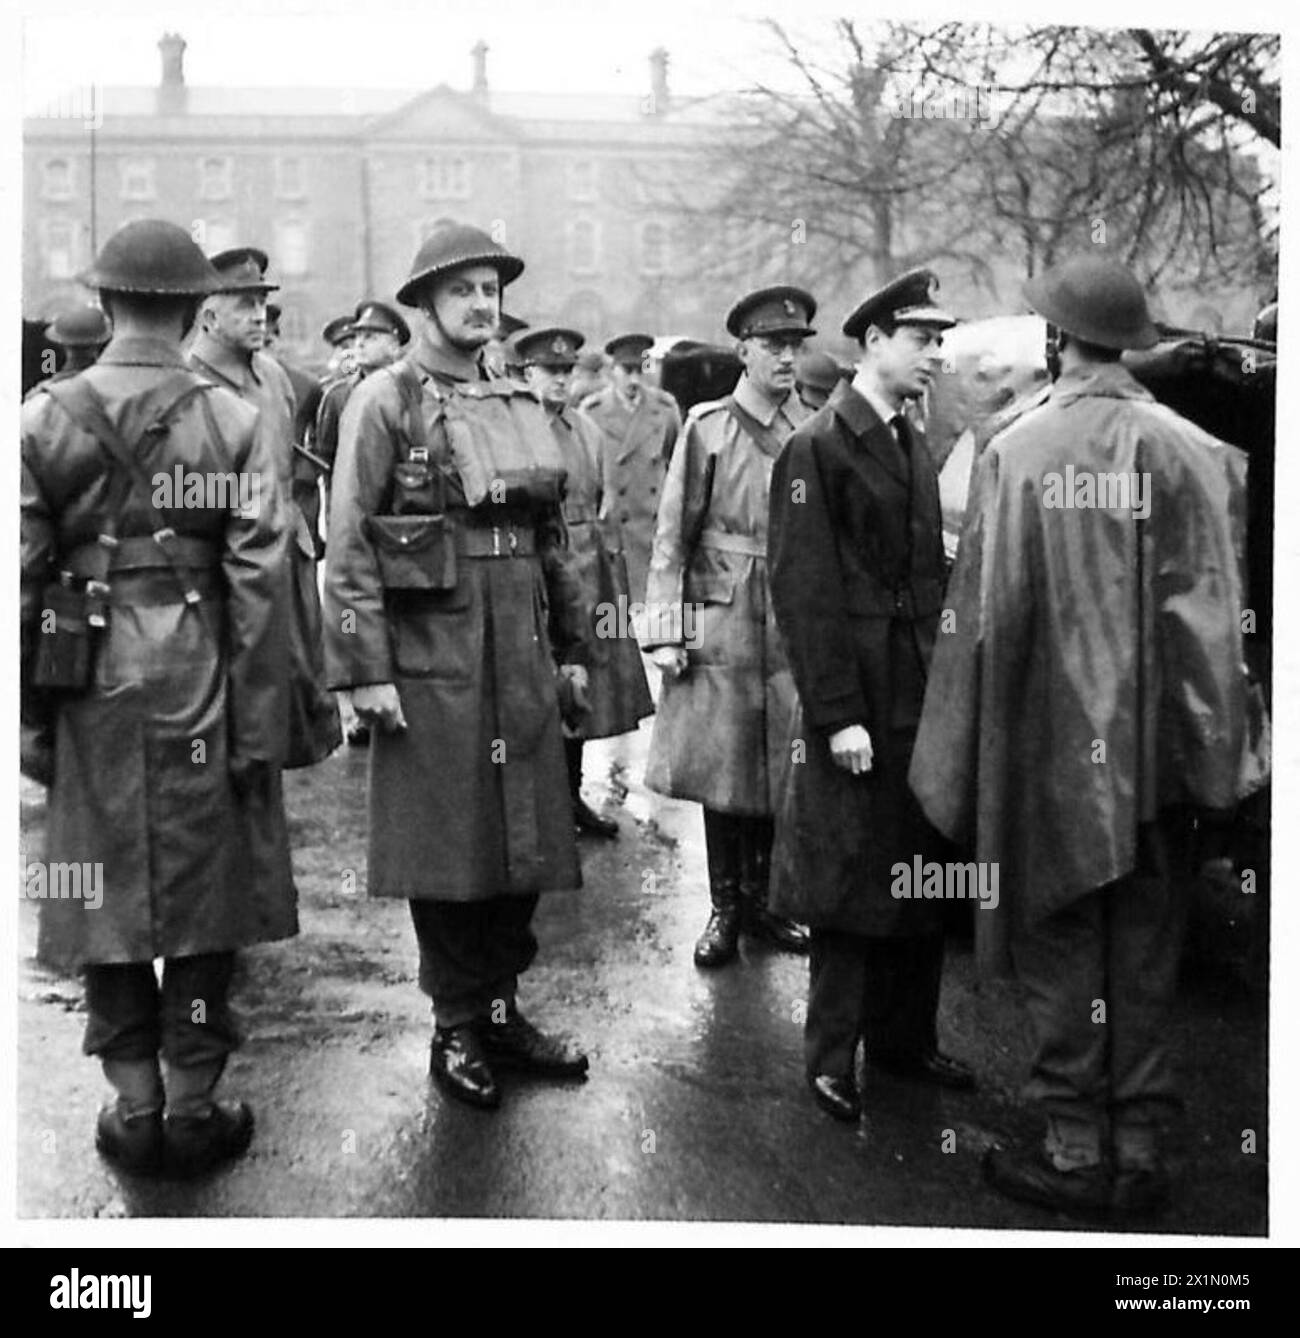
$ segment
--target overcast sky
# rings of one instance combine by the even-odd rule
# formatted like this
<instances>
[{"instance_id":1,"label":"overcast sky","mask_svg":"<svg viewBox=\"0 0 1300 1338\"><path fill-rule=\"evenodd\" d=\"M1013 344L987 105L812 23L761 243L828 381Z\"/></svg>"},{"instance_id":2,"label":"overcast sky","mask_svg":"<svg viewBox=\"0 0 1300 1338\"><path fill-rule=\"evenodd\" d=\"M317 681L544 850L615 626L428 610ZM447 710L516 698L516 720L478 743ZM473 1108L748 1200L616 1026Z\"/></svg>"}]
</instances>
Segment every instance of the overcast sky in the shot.
<instances>
[{"instance_id":1,"label":"overcast sky","mask_svg":"<svg viewBox=\"0 0 1300 1338\"><path fill-rule=\"evenodd\" d=\"M277 4L264 0L98 0L56 0L44 5L18 0L24 16L22 31L22 108L27 113L71 90L92 83L154 85L159 75L158 37L167 29L186 38L185 77L195 85L296 85L422 88L445 82L464 88L470 83L470 49L480 37L489 43L489 80L496 88L513 91L581 91L643 94L648 84L647 54L660 44L671 52L670 83L675 92L695 94L745 86L760 77L781 78L783 69L759 20L771 14L801 33L825 32L834 15L973 18L983 13L1005 23L1017 16L1047 21L1121 25L1141 19L1174 27L1278 27L1281 6L1249 0L1226 9L1207 0L1092 0L1062 10L1028 0L887 0L879 7L867 0L530 0L284 0Z\"/></svg>"}]
</instances>

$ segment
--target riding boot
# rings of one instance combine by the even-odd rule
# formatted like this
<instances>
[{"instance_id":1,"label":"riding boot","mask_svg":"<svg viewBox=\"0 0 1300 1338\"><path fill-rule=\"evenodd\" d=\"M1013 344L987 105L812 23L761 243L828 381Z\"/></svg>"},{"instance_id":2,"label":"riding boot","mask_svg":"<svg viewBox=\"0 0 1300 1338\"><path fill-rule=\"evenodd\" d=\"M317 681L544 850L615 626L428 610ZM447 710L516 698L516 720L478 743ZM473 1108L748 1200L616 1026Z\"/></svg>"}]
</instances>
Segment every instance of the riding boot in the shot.
<instances>
[{"instance_id":1,"label":"riding boot","mask_svg":"<svg viewBox=\"0 0 1300 1338\"><path fill-rule=\"evenodd\" d=\"M771 853L774 831L773 819L765 817L742 818L740 887L741 901L741 924L744 932L779 949L795 953L806 953L808 949L808 933L803 926L771 912L768 907Z\"/></svg>"},{"instance_id":2,"label":"riding boot","mask_svg":"<svg viewBox=\"0 0 1300 1338\"><path fill-rule=\"evenodd\" d=\"M695 947L694 960L698 967L713 967L724 965L736 956L740 922L740 881L741 865L740 822L736 817L704 808L706 848L712 910L709 920Z\"/></svg>"},{"instance_id":3,"label":"riding boot","mask_svg":"<svg viewBox=\"0 0 1300 1338\"><path fill-rule=\"evenodd\" d=\"M616 822L595 812L581 798L583 739L565 737L564 745L572 807L577 830L609 839L617 838L619 830Z\"/></svg>"}]
</instances>

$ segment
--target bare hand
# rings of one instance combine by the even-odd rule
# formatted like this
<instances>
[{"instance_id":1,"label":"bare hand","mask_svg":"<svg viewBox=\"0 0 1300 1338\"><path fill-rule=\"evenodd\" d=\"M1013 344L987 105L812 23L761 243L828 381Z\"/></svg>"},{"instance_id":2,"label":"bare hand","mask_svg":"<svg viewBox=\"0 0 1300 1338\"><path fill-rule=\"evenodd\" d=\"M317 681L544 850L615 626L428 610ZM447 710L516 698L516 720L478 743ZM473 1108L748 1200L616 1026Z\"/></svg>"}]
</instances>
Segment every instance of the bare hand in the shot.
<instances>
[{"instance_id":1,"label":"bare hand","mask_svg":"<svg viewBox=\"0 0 1300 1338\"><path fill-rule=\"evenodd\" d=\"M661 671L666 681L671 681L685 674L688 663L687 651L682 647L672 646L664 646L655 649L652 653L652 661Z\"/></svg>"},{"instance_id":2,"label":"bare hand","mask_svg":"<svg viewBox=\"0 0 1300 1338\"><path fill-rule=\"evenodd\" d=\"M351 691L351 705L362 723L378 726L385 733L404 732L407 726L401 707L400 699L396 686L390 683L361 686Z\"/></svg>"},{"instance_id":3,"label":"bare hand","mask_svg":"<svg viewBox=\"0 0 1300 1338\"><path fill-rule=\"evenodd\" d=\"M828 740L832 759L835 765L855 775L864 774L873 768L873 750L870 736L867 730L859 725L852 725L836 731Z\"/></svg>"}]
</instances>

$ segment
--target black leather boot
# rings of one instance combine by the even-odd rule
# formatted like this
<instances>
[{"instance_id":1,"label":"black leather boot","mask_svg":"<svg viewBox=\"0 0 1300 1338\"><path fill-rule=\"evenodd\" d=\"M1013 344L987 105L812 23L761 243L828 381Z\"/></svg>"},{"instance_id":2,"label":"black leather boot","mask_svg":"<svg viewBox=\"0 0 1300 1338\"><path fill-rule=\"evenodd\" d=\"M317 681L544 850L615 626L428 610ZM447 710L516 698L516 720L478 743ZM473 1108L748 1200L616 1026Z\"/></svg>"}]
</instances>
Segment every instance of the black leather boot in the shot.
<instances>
[{"instance_id":1,"label":"black leather boot","mask_svg":"<svg viewBox=\"0 0 1300 1338\"><path fill-rule=\"evenodd\" d=\"M580 833L584 832L608 839L616 839L619 834L618 823L595 812L581 798L583 740L565 737L564 742L570 792L576 829Z\"/></svg>"},{"instance_id":2,"label":"black leather boot","mask_svg":"<svg viewBox=\"0 0 1300 1338\"><path fill-rule=\"evenodd\" d=\"M731 815L714 812L706 808L704 812L706 844L712 911L708 922L695 947L694 960L698 967L712 968L726 964L736 957L740 925L740 837L738 820Z\"/></svg>"},{"instance_id":3,"label":"black leather boot","mask_svg":"<svg viewBox=\"0 0 1300 1338\"><path fill-rule=\"evenodd\" d=\"M745 818L741 842L741 924L743 932L778 949L794 953L806 953L808 949L808 932L803 926L771 912L768 907L771 849L774 836L774 825L771 818Z\"/></svg>"}]
</instances>

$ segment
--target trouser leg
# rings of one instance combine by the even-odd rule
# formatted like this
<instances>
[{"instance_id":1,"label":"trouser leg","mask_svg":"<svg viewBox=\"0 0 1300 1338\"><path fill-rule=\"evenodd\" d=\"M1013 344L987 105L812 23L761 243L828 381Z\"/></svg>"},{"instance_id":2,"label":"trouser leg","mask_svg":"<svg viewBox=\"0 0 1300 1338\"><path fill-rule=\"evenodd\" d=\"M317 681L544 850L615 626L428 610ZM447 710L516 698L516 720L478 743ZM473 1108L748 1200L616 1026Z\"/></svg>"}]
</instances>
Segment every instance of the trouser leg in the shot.
<instances>
[{"instance_id":1,"label":"trouser leg","mask_svg":"<svg viewBox=\"0 0 1300 1338\"><path fill-rule=\"evenodd\" d=\"M1012 953L1036 1047L1024 1096L1042 1106L1048 1118L1048 1150L1059 1169L1096 1162L1105 1133L1112 1005L1107 984L1107 949L1103 915L1105 890L1096 890L1013 936Z\"/></svg>"},{"instance_id":2,"label":"trouser leg","mask_svg":"<svg viewBox=\"0 0 1300 1338\"><path fill-rule=\"evenodd\" d=\"M164 963L162 990L162 1053L169 1065L181 1068L224 1062L229 1053L238 1047L240 1039L228 999L235 963L234 952L220 952L168 959Z\"/></svg>"},{"instance_id":3,"label":"trouser leg","mask_svg":"<svg viewBox=\"0 0 1300 1338\"><path fill-rule=\"evenodd\" d=\"M483 960L483 903L428 900L413 900L409 903L419 948L419 986L432 1000L436 1024L440 1029L459 1026L488 1015L491 1006Z\"/></svg>"},{"instance_id":4,"label":"trouser leg","mask_svg":"<svg viewBox=\"0 0 1300 1338\"><path fill-rule=\"evenodd\" d=\"M583 752L583 739L567 737L563 739L570 795L575 802L579 800L582 780Z\"/></svg>"},{"instance_id":5,"label":"trouser leg","mask_svg":"<svg viewBox=\"0 0 1300 1338\"><path fill-rule=\"evenodd\" d=\"M853 1077L857 1046L862 1030L862 1007L866 966L865 947L867 940L857 935L840 931L812 928L810 932L808 1002L804 1036L806 1069L809 1077L824 1074L840 1077Z\"/></svg>"},{"instance_id":6,"label":"trouser leg","mask_svg":"<svg viewBox=\"0 0 1300 1338\"><path fill-rule=\"evenodd\" d=\"M539 901L537 893L524 896L506 896L484 903L483 968L490 1015L495 1022L503 1009L505 1017L515 1010L518 980L535 958L538 945L531 923Z\"/></svg>"},{"instance_id":7,"label":"trouser leg","mask_svg":"<svg viewBox=\"0 0 1300 1338\"><path fill-rule=\"evenodd\" d=\"M83 971L87 1019L82 1052L108 1060L133 1061L156 1060L162 1041L158 988L151 963L87 965Z\"/></svg>"},{"instance_id":8,"label":"trouser leg","mask_svg":"<svg viewBox=\"0 0 1300 1338\"><path fill-rule=\"evenodd\" d=\"M1155 828L1144 828L1140 836L1140 862L1138 870L1105 891L1110 1048L1109 1089L1112 1137L1117 1162L1122 1166L1147 1166L1157 1159L1158 1126L1178 1108L1178 1097L1172 1042L1174 1005L1185 918L1184 891L1173 884L1163 843Z\"/></svg>"},{"instance_id":9,"label":"trouser leg","mask_svg":"<svg viewBox=\"0 0 1300 1338\"><path fill-rule=\"evenodd\" d=\"M944 944L942 934L878 937L864 940L865 974L863 989L863 1011L867 1045L872 1058L901 1063L932 1052L937 1048L936 1020L943 963Z\"/></svg>"}]
</instances>

